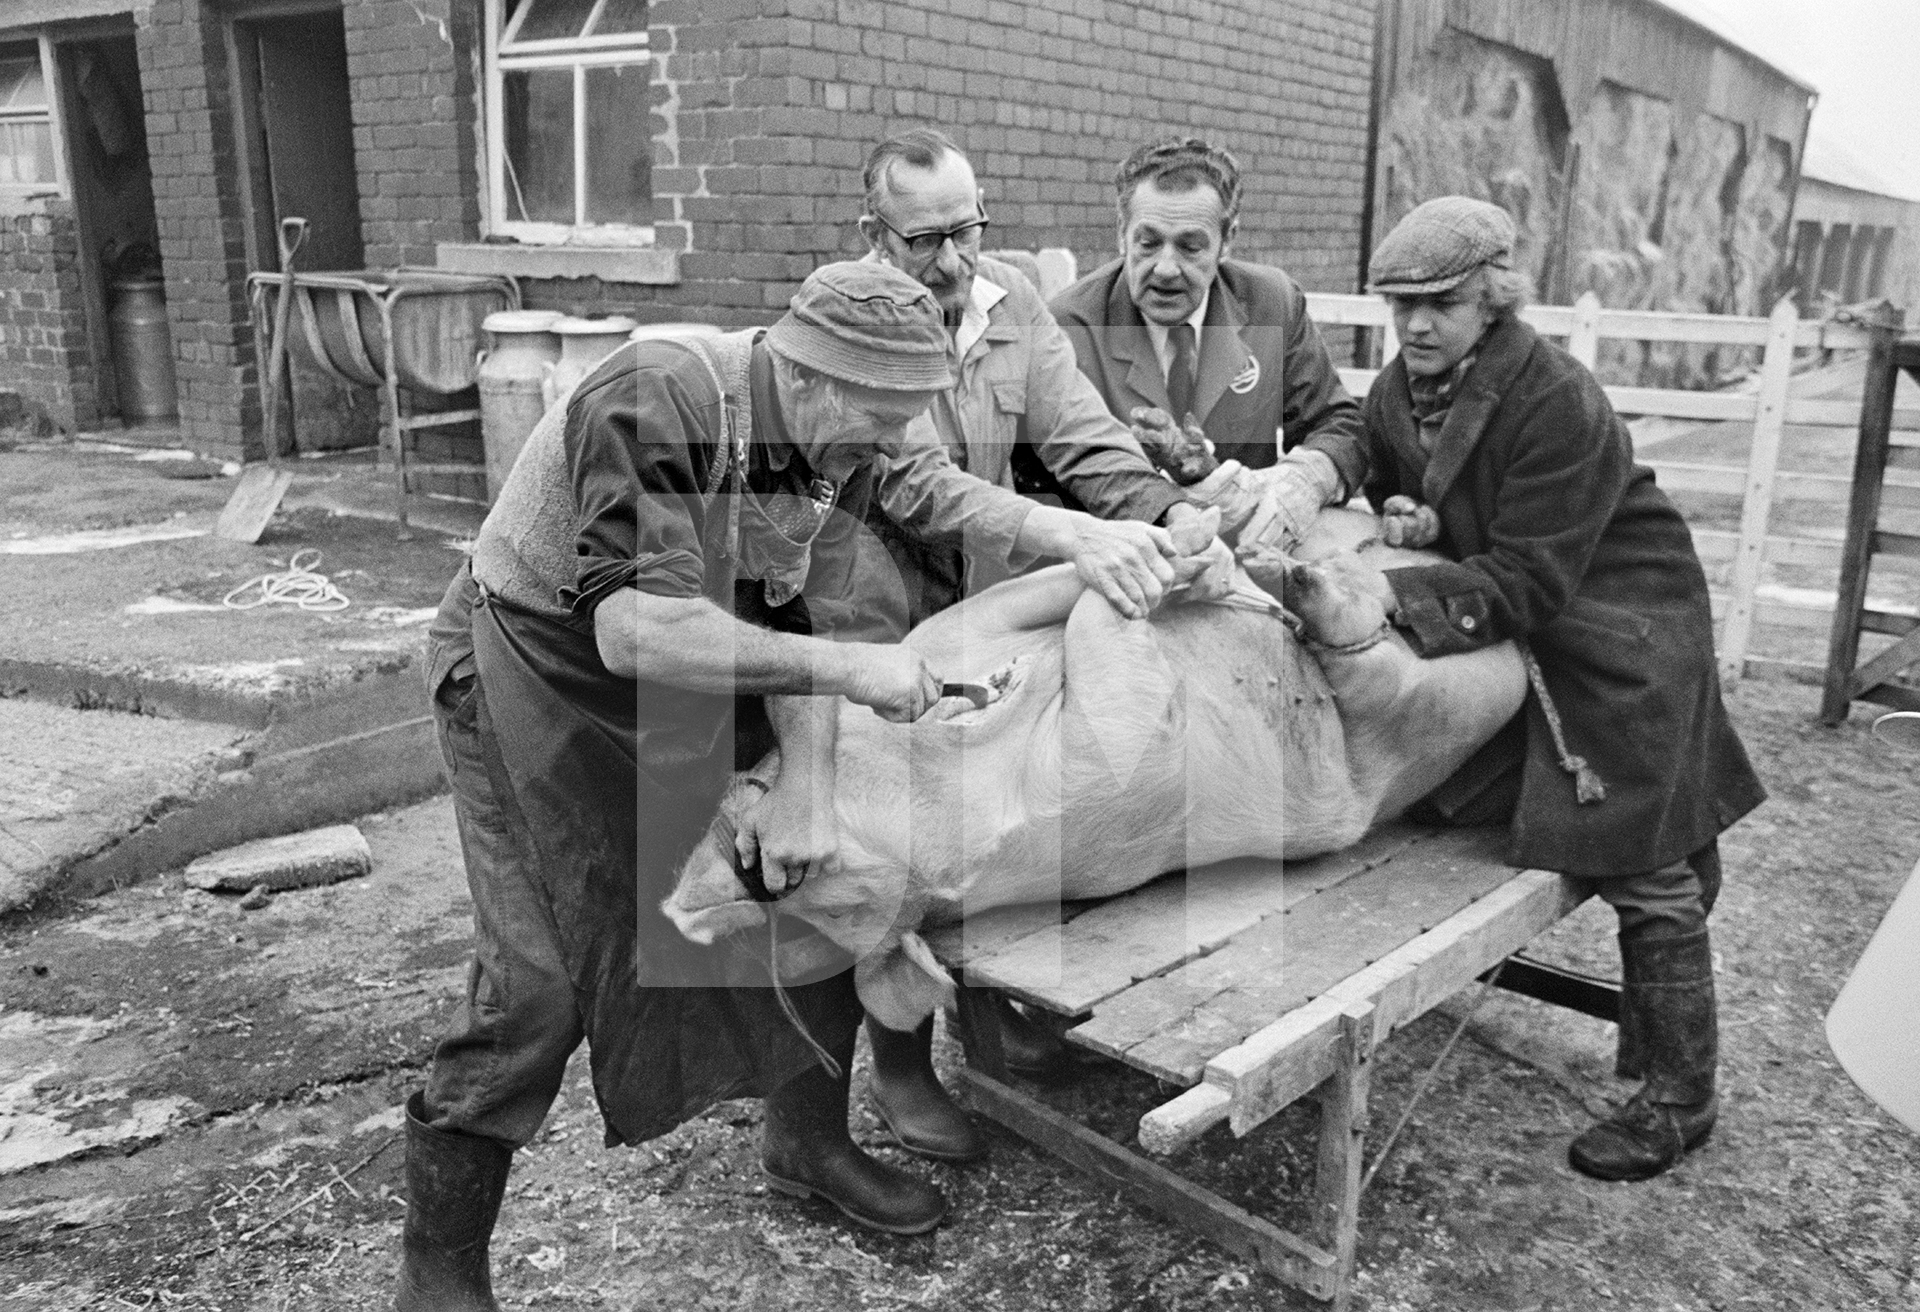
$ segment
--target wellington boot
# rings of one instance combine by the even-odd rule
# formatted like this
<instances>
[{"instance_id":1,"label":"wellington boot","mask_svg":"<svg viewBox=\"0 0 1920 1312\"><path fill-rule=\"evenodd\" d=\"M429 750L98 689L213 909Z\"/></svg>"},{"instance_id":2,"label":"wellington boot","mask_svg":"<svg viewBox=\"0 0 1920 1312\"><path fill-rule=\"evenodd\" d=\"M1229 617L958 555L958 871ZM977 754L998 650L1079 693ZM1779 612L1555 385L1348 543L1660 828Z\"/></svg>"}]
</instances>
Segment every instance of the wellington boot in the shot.
<instances>
[{"instance_id":1,"label":"wellington boot","mask_svg":"<svg viewBox=\"0 0 1920 1312\"><path fill-rule=\"evenodd\" d=\"M931 1016L912 1032L891 1030L869 1016L865 1023L873 1057L871 1094L875 1110L901 1146L919 1155L944 1162L970 1162L984 1157L989 1147L985 1139L937 1078L931 1063L933 1020Z\"/></svg>"},{"instance_id":2,"label":"wellington boot","mask_svg":"<svg viewBox=\"0 0 1920 1312\"><path fill-rule=\"evenodd\" d=\"M1638 934L1620 936L1623 970L1618 1071L1644 1077L1644 1087L1613 1116L1577 1137L1569 1147L1569 1163L1585 1174L1607 1180L1645 1180L1664 1172L1707 1138L1716 1120L1717 1017L1709 936L1705 929L1688 935L1650 939Z\"/></svg>"},{"instance_id":3,"label":"wellington boot","mask_svg":"<svg viewBox=\"0 0 1920 1312\"><path fill-rule=\"evenodd\" d=\"M865 1153L852 1140L847 1130L848 1081L852 1043L844 1054L836 1053L844 1072L837 1080L817 1065L784 1083L765 1102L762 1160L770 1185L795 1197L821 1197L861 1226L896 1234L920 1234L937 1226L947 1213L947 1201L938 1189Z\"/></svg>"},{"instance_id":4,"label":"wellington boot","mask_svg":"<svg viewBox=\"0 0 1920 1312\"><path fill-rule=\"evenodd\" d=\"M1070 1083L1079 1077L1082 1069L1075 1053L1055 1032L1039 1021L1030 1018L997 990L993 995L993 1011L999 1021L1003 1050L1009 1072L1039 1083L1053 1085Z\"/></svg>"},{"instance_id":5,"label":"wellington boot","mask_svg":"<svg viewBox=\"0 0 1920 1312\"><path fill-rule=\"evenodd\" d=\"M488 1246L508 1178L512 1151L492 1139L432 1129L421 1120L422 1098L417 1092L407 1103L406 1214L403 1231L400 1283L395 1305L397 1312L500 1312L490 1285Z\"/></svg>"}]
</instances>

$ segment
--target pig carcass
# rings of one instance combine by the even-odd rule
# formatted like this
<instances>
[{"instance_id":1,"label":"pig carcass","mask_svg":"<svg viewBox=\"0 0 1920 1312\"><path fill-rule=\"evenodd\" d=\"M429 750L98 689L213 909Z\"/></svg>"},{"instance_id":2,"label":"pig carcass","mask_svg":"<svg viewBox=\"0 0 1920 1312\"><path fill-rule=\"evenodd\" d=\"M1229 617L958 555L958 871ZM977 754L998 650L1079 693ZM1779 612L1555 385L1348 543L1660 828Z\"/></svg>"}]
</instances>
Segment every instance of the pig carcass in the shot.
<instances>
[{"instance_id":1,"label":"pig carcass","mask_svg":"<svg viewBox=\"0 0 1920 1312\"><path fill-rule=\"evenodd\" d=\"M1000 905L1113 896L1170 871L1241 857L1298 858L1340 849L1433 789L1520 708L1527 681L1512 645L1424 661L1383 626L1379 602L1345 586L1337 569L1270 558L1247 562L1266 588L1236 566L1231 593L1218 602L1167 603L1150 622L1126 621L1062 565L1000 584L927 621L908 637L944 678L989 684L995 695L985 707L949 698L915 724L893 724L852 703L840 708L835 807L841 842L841 870L808 881L775 904L854 958L861 1001L881 1022L904 1030L924 1019L952 986L916 930ZM688 938L704 944L764 923L768 905L751 899L732 869L732 818L778 775L777 753L736 779L709 837L686 863L664 910ZM1374 530L1370 515L1324 512L1294 561L1333 560ZM1414 555L1368 545L1362 557L1386 568ZM1302 637L1274 603L1282 579ZM808 966L800 946L785 970Z\"/></svg>"}]
</instances>

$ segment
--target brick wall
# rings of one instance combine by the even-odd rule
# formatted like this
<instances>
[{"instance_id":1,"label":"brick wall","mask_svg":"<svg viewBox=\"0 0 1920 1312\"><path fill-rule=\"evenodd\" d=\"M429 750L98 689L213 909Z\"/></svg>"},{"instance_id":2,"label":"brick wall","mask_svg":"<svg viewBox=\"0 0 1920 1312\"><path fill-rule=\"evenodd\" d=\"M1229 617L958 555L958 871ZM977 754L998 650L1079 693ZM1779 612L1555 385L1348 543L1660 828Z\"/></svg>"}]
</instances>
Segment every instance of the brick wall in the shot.
<instances>
[{"instance_id":1,"label":"brick wall","mask_svg":"<svg viewBox=\"0 0 1920 1312\"><path fill-rule=\"evenodd\" d=\"M1236 152L1248 179L1237 255L1282 264L1311 290L1354 290L1366 160L1374 4L1341 0L1084 0L1048 5L982 0L657 0L652 10L656 92L655 224L662 243L683 251L679 287L618 289L607 301L635 305L645 318L694 317L725 324L761 323L779 310L805 273L825 260L859 253L860 164L872 142L909 125L936 123L968 150L985 189L995 247L1071 246L1085 272L1115 254L1112 170L1135 144L1170 130L1204 135Z\"/></svg>"},{"instance_id":2,"label":"brick wall","mask_svg":"<svg viewBox=\"0 0 1920 1312\"><path fill-rule=\"evenodd\" d=\"M29 412L39 413L65 429L91 426L100 419L100 400L86 340L85 315L78 266L78 239L71 200L49 197L16 205L16 212L0 213L0 386L20 393Z\"/></svg>"},{"instance_id":3,"label":"brick wall","mask_svg":"<svg viewBox=\"0 0 1920 1312\"><path fill-rule=\"evenodd\" d=\"M245 300L246 261L243 211L226 51L217 15L198 0L154 0L149 10L135 10L148 142L175 360L180 429L186 445L230 458L258 455L261 424L252 327Z\"/></svg>"},{"instance_id":4,"label":"brick wall","mask_svg":"<svg viewBox=\"0 0 1920 1312\"><path fill-rule=\"evenodd\" d=\"M472 240L479 230L476 70L481 6L474 0L357 0L344 8L354 130L354 150L367 266L433 265L436 242Z\"/></svg>"}]
</instances>

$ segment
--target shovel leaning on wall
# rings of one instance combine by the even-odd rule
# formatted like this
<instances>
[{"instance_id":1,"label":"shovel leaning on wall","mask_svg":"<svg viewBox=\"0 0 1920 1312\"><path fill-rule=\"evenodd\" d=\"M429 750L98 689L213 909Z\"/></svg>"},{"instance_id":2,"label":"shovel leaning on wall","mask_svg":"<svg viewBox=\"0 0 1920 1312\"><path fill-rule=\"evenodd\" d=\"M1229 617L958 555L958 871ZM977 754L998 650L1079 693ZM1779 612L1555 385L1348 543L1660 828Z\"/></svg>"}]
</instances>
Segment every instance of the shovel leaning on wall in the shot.
<instances>
[{"instance_id":1,"label":"shovel leaning on wall","mask_svg":"<svg viewBox=\"0 0 1920 1312\"><path fill-rule=\"evenodd\" d=\"M308 235L308 220L290 216L280 221L277 235L280 257L281 281L274 309L274 320L268 348L267 378L263 391L263 437L267 460L245 468L217 523L214 535L250 544L258 541L292 481L292 472L280 465L282 415L281 396L285 376L291 308L295 282L294 257Z\"/></svg>"},{"instance_id":2,"label":"shovel leaning on wall","mask_svg":"<svg viewBox=\"0 0 1920 1312\"><path fill-rule=\"evenodd\" d=\"M1870 1098L1916 1133L1920 1133L1920 865L1915 868L1849 975L1825 1021L1829 1045L1848 1075ZM1872 734L1881 741L1913 750L1920 762L1920 712L1892 712L1875 721Z\"/></svg>"}]
</instances>

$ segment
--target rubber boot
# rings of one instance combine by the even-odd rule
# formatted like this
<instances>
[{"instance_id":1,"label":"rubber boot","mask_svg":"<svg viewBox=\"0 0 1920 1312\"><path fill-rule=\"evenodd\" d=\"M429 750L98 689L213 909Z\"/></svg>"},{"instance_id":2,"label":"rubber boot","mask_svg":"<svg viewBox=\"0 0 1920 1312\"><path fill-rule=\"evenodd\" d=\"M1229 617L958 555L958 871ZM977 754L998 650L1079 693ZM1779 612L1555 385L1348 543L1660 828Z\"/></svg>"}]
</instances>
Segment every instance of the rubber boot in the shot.
<instances>
[{"instance_id":1,"label":"rubber boot","mask_svg":"<svg viewBox=\"0 0 1920 1312\"><path fill-rule=\"evenodd\" d=\"M999 1022L1002 1045L1008 1069L1012 1073L1043 1084L1071 1083L1080 1073L1080 1066L1074 1051L1052 1029L1026 1015L1001 992L992 993L994 1013Z\"/></svg>"},{"instance_id":2,"label":"rubber boot","mask_svg":"<svg viewBox=\"0 0 1920 1312\"><path fill-rule=\"evenodd\" d=\"M923 1157L946 1162L977 1161L987 1153L988 1143L938 1080L931 1063L934 1018L930 1016L914 1031L907 1032L888 1029L870 1016L864 1022L873 1057L871 1097L879 1117L902 1147Z\"/></svg>"},{"instance_id":3,"label":"rubber boot","mask_svg":"<svg viewBox=\"0 0 1920 1312\"><path fill-rule=\"evenodd\" d=\"M1584 1174L1608 1181L1638 1181L1658 1176L1707 1139L1716 1120L1717 1019L1709 933L1703 930L1685 936L1654 938L1620 935L1623 975L1620 1070L1642 1074L1646 1083L1617 1113L1575 1138L1569 1149L1569 1163Z\"/></svg>"},{"instance_id":4,"label":"rubber boot","mask_svg":"<svg viewBox=\"0 0 1920 1312\"><path fill-rule=\"evenodd\" d=\"M512 1151L492 1139L432 1129L422 1121L422 1096L416 1092L407 1104L406 1211L402 1244L402 1262L396 1312L500 1312L490 1285L488 1247L509 1174Z\"/></svg>"},{"instance_id":5,"label":"rubber boot","mask_svg":"<svg viewBox=\"0 0 1920 1312\"><path fill-rule=\"evenodd\" d=\"M947 1212L947 1201L938 1189L865 1153L852 1141L847 1128L849 1080L854 1045L850 1035L842 1052L833 1053L843 1070L837 1080L816 1064L779 1087L765 1100L762 1163L769 1182L777 1190L798 1197L818 1197L837 1208L850 1219L867 1228L903 1235L924 1233L938 1225Z\"/></svg>"}]
</instances>

